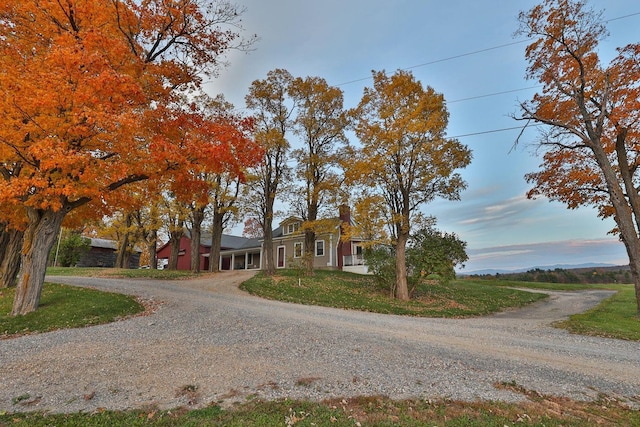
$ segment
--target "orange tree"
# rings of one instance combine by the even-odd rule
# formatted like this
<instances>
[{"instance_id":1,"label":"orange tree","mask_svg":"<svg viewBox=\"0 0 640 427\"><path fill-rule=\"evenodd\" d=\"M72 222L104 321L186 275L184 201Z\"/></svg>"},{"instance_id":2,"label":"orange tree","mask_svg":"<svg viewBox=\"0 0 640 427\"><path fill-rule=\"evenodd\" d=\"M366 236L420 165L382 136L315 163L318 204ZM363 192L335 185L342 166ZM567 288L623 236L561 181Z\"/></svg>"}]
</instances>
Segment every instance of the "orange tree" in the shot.
<instances>
[{"instance_id":1,"label":"orange tree","mask_svg":"<svg viewBox=\"0 0 640 427\"><path fill-rule=\"evenodd\" d=\"M534 39L525 51L528 62L527 77L541 82L544 88L529 101L521 104L522 115L519 119L536 122L544 127L538 144L545 151L540 171L526 175L527 180L535 186L527 194L531 197L542 195L552 200L564 202L571 209L587 204L597 207L600 217L613 217L617 226L615 230L626 247L635 286L638 309L640 312L640 196L638 192L640 157L640 44L634 44L618 49L618 55L605 67L598 58L598 44L607 34L601 14L590 9L584 1L560 0L546 0L539 5L519 15L520 33Z\"/></svg>"},{"instance_id":2,"label":"orange tree","mask_svg":"<svg viewBox=\"0 0 640 427\"><path fill-rule=\"evenodd\" d=\"M388 219L396 256L395 274L396 278L395 298L409 300L406 261L406 246L409 239L413 223L420 218L420 207L438 197L455 200L459 198L459 193L467 186L456 170L467 166L471 160L471 151L458 141L446 136L448 116L443 96L430 87L424 88L409 72L399 71L389 77L383 72L373 72L373 88L365 88L364 95L358 106L352 113L355 119L355 132L362 145L353 156L349 156L345 166L349 182L361 185L366 193L384 202L382 210Z\"/></svg>"},{"instance_id":3,"label":"orange tree","mask_svg":"<svg viewBox=\"0 0 640 427\"><path fill-rule=\"evenodd\" d=\"M159 176L168 168L179 168L175 161L169 160L180 148L166 149L171 142L155 133L157 117L180 104L181 94L199 87L203 75L214 75L221 55L229 48L245 46L235 30L241 11L226 1L177 0L169 2L160 0L43 0L36 2L5 0L0 5L0 85L4 91L0 101L0 202L4 205L0 212L17 212L1 219L9 228L22 226L24 230L21 264L12 314L27 314L38 307L48 254L63 220L68 213L91 202L100 205L117 203L117 195L128 184Z\"/></svg>"}]
</instances>

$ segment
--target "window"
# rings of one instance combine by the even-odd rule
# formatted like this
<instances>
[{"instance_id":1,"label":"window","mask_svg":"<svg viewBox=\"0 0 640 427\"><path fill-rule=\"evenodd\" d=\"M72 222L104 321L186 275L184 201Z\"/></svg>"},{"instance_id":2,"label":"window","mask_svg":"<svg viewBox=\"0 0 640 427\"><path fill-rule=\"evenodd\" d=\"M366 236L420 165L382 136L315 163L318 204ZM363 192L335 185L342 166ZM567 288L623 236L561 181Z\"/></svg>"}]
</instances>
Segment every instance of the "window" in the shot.
<instances>
[{"instance_id":1,"label":"window","mask_svg":"<svg viewBox=\"0 0 640 427\"><path fill-rule=\"evenodd\" d=\"M286 230L286 234L292 234L298 231L299 229L299 225L301 225L297 222L293 223L291 223L287 225Z\"/></svg>"},{"instance_id":2,"label":"window","mask_svg":"<svg viewBox=\"0 0 640 427\"><path fill-rule=\"evenodd\" d=\"M294 245L294 258L298 258L302 257L303 251L303 243L301 242L295 242Z\"/></svg>"},{"instance_id":3,"label":"window","mask_svg":"<svg viewBox=\"0 0 640 427\"><path fill-rule=\"evenodd\" d=\"M320 257L320 256L324 256L325 250L325 241L323 240L317 240L315 243L315 256Z\"/></svg>"}]
</instances>

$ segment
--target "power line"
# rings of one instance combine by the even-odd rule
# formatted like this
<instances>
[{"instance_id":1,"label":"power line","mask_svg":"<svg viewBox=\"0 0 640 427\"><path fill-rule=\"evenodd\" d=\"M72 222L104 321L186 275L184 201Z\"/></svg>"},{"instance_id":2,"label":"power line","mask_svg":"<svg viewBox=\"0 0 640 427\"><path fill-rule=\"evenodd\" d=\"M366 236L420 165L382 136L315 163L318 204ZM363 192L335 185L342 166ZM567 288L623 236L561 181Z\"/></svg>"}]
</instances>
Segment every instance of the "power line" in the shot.
<instances>
[{"instance_id":1,"label":"power line","mask_svg":"<svg viewBox=\"0 0 640 427\"><path fill-rule=\"evenodd\" d=\"M605 21L606 23L626 18L634 16L640 15L640 12L635 12L637 13L634 13L610 19Z\"/></svg>"},{"instance_id":2,"label":"power line","mask_svg":"<svg viewBox=\"0 0 640 427\"><path fill-rule=\"evenodd\" d=\"M426 66L448 61L489 51L524 43L530 41L527 39L523 39L512 42L473 51L439 59L403 68L400 70L408 70ZM368 76L345 82L335 85L338 86L342 86L363 81L372 79L372 77ZM640 12L636 12L607 20L605 22L610 22L640 15Z\"/></svg>"},{"instance_id":3,"label":"power line","mask_svg":"<svg viewBox=\"0 0 640 427\"><path fill-rule=\"evenodd\" d=\"M434 60L419 64L403 68L401 70L408 70L435 64L490 51L521 44L530 41L527 39L516 41L477 50ZM494 96L542 87L542 85L536 85L523 88L497 92L470 97L447 101L448 104ZM512 127L465 134L452 137L459 138L506 131L518 129L522 129L522 127ZM606 20L606 23L627 18L640 15L640 11ZM335 85L337 87L372 79L372 76L352 80Z\"/></svg>"},{"instance_id":4,"label":"power line","mask_svg":"<svg viewBox=\"0 0 640 427\"><path fill-rule=\"evenodd\" d=\"M447 104L472 100L477 99L494 96L504 94L517 92L525 90L533 89L542 87L542 85L537 85L523 88L515 89L504 91L497 92L481 95L470 97L447 101Z\"/></svg>"},{"instance_id":5,"label":"power line","mask_svg":"<svg viewBox=\"0 0 640 427\"><path fill-rule=\"evenodd\" d=\"M485 131L471 133L458 135L450 137L454 139L472 136L501 132L518 129L521 130L525 127L523 126L515 126L517 127L513 127L497 129Z\"/></svg>"},{"instance_id":6,"label":"power line","mask_svg":"<svg viewBox=\"0 0 640 427\"><path fill-rule=\"evenodd\" d=\"M529 40L522 40L518 41L482 49L474 51L456 55L435 60L403 68L400 70L408 70L451 60L459 58L473 55L514 45L523 43ZM369 76L341 83L335 86L341 86L350 84L371 79L373 77Z\"/></svg>"}]
</instances>

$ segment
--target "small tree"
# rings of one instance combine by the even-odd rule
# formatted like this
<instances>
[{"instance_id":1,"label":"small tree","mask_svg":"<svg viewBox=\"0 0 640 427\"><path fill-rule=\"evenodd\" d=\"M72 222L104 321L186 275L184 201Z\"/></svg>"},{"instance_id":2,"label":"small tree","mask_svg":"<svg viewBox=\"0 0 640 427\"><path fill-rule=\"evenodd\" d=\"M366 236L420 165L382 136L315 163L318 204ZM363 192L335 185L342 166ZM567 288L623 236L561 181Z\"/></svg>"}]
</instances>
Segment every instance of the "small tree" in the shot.
<instances>
[{"instance_id":1,"label":"small tree","mask_svg":"<svg viewBox=\"0 0 640 427\"><path fill-rule=\"evenodd\" d=\"M63 267L74 267L82 257L84 255L89 252L91 245L91 240L82 236L77 232L73 231L67 236L61 240L57 258L58 263ZM55 246L51 253L55 258L55 251L56 247Z\"/></svg>"},{"instance_id":2,"label":"small tree","mask_svg":"<svg viewBox=\"0 0 640 427\"><path fill-rule=\"evenodd\" d=\"M364 247L364 254L369 272L373 274L379 286L383 289L388 289L392 298L395 294L396 280L395 257L395 250L390 246L380 246Z\"/></svg>"},{"instance_id":3,"label":"small tree","mask_svg":"<svg viewBox=\"0 0 640 427\"><path fill-rule=\"evenodd\" d=\"M432 227L425 227L414 234L407 250L407 264L411 270L409 273L414 283L424 278L432 278L445 283L455 278L455 267L463 263L468 260L468 256L466 252L466 242L460 240L455 233L448 233L437 230Z\"/></svg>"},{"instance_id":4,"label":"small tree","mask_svg":"<svg viewBox=\"0 0 640 427\"><path fill-rule=\"evenodd\" d=\"M461 241L454 233L448 233L437 230L431 225L427 225L416 232L410 239L406 252L406 271L409 287L409 295L411 296L417 287L427 279L435 280L441 283L446 283L455 277L455 267L468 259L466 252L466 242ZM388 246L377 246L370 248L365 248L365 254L369 270L375 275L377 281L381 287L389 289L391 296L395 294L397 281L395 260L396 254L395 248Z\"/></svg>"}]
</instances>

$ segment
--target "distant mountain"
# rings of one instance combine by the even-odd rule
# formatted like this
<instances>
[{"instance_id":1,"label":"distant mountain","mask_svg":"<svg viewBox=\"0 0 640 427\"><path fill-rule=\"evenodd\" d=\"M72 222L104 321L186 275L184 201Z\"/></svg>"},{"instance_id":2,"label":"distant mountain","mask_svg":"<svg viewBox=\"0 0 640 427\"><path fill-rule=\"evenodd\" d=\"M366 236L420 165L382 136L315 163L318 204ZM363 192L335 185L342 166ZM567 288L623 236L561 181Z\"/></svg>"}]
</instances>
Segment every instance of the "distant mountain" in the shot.
<instances>
[{"instance_id":1,"label":"distant mountain","mask_svg":"<svg viewBox=\"0 0 640 427\"><path fill-rule=\"evenodd\" d=\"M538 266L520 269L507 270L505 269L489 269L469 271L461 271L456 273L461 276L474 275L489 275L502 274L521 273L537 269L543 270L543 271L559 269L567 270L595 268L612 268L616 267L622 269L627 269L629 266L616 266L611 264L595 263L586 263L582 264L559 264L544 266Z\"/></svg>"}]
</instances>

